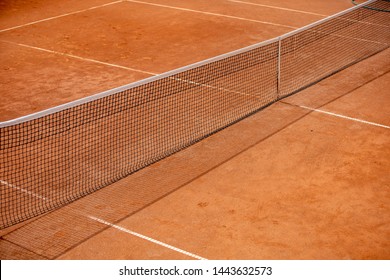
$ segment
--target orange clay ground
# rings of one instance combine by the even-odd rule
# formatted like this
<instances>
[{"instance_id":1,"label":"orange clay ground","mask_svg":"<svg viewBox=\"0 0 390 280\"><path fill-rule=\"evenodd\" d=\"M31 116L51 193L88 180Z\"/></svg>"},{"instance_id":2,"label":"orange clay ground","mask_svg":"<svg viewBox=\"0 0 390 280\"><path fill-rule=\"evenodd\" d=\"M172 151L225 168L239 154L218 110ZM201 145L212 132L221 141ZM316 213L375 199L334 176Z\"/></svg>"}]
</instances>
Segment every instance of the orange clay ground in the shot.
<instances>
[{"instance_id":1,"label":"orange clay ground","mask_svg":"<svg viewBox=\"0 0 390 280\"><path fill-rule=\"evenodd\" d=\"M390 49L363 61L234 125L182 151L63 208L0 231L0 259L192 259L196 258L219 259L390 259L390 118ZM42 110L173 69L280 35L350 7L350 0L306 1L236 0L194 1L164 0L126 1L94 0L82 1L17 0L0 2L0 84L0 122ZM156 241L173 246L169 249Z\"/></svg>"}]
</instances>

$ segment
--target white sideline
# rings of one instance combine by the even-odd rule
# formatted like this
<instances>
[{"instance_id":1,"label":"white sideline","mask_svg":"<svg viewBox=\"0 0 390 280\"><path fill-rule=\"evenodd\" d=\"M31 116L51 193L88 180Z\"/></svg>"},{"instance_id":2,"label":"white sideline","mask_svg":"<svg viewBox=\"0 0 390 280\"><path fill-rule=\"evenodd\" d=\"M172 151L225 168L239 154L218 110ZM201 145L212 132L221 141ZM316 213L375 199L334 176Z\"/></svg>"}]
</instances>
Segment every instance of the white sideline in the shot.
<instances>
[{"instance_id":1,"label":"white sideline","mask_svg":"<svg viewBox=\"0 0 390 280\"><path fill-rule=\"evenodd\" d=\"M55 16L39 20L16 26L0 30L0 33L3 32L16 29L27 26L36 24L37 23L43 22L67 16L80 13L87 11L92 10L103 7L115 4L126 1L124 0L120 0L118 1L112 2L104 4L97 6L91 7L89 8L76 11Z\"/></svg>"},{"instance_id":2,"label":"white sideline","mask_svg":"<svg viewBox=\"0 0 390 280\"><path fill-rule=\"evenodd\" d=\"M150 72L119 65L100 61L93 59L86 58L66 53L60 52L55 51L38 47L33 46L20 43L12 42L10 41L0 40L2 42L10 44L14 44L20 46L33 49L50 53L58 55L65 56L73 58L84 61L91 62L104 65L107 66L119 68L124 69L151 75L159 75L156 73Z\"/></svg>"},{"instance_id":3,"label":"white sideline","mask_svg":"<svg viewBox=\"0 0 390 280\"><path fill-rule=\"evenodd\" d=\"M329 15L320 14L312 12L305 11L292 9L275 6L273 6L261 4L249 2L234 0L227 0L230 2L239 3L244 4L257 6L269 8L283 10L291 12L301 13L306 14L314 15L323 17L327 17Z\"/></svg>"},{"instance_id":4,"label":"white sideline","mask_svg":"<svg viewBox=\"0 0 390 280\"><path fill-rule=\"evenodd\" d=\"M2 180L0 180L0 183L9 187L19 190L19 191L30 195L36 198L38 198L44 200L51 200L43 196L36 194L33 192L29 191L25 189L14 185Z\"/></svg>"},{"instance_id":5,"label":"white sideline","mask_svg":"<svg viewBox=\"0 0 390 280\"><path fill-rule=\"evenodd\" d=\"M244 4L257 6L270 8L282 10L299 13L308 14L314 15L326 18L326 17L330 17L331 15L320 14L316 13L298 10L280 7L274 6L265 5L256 3L242 1L234 0L227 0L227 1ZM359 21L348 19L343 19L346 21L362 23L368 25L384 27L390 27L385 25L380 24L372 23L364 21Z\"/></svg>"},{"instance_id":6,"label":"white sideline","mask_svg":"<svg viewBox=\"0 0 390 280\"><path fill-rule=\"evenodd\" d=\"M151 77L119 87L86 97L61 105L35 113L0 123L0 128L6 127L31 120L70 108L105 97L112 95L124 90L128 90L139 86L178 74L207 64L213 62L246 52L272 43L279 42L279 54L280 52L280 41L320 25L321 24L328 22L333 19L344 15L356 10L368 3L372 3L378 0L369 0L366 2L361 4L340 12L331 16L312 23L301 28L294 30L275 38L248 46L240 49L211 58L173 70ZM110 65L109 63L106 63L89 59L88 61L96 62L101 64ZM120 68L129 69L128 67L119 66ZM72 56L79 59L84 59L76 56ZM110 66L118 67L118 65L112 65ZM358 38L350 38L354 40ZM36 47L35 47L35 49L41 49ZM138 71L135 68L134 71Z\"/></svg>"},{"instance_id":7,"label":"white sideline","mask_svg":"<svg viewBox=\"0 0 390 280\"><path fill-rule=\"evenodd\" d=\"M169 249L180 253L191 257L200 260L208 260L204 258L197 255L178 248L160 241L135 232L122 227L93 216L88 216L88 218L89 218L100 223L104 224L121 231L132 235L148 241L156 244Z\"/></svg>"},{"instance_id":8,"label":"white sideline","mask_svg":"<svg viewBox=\"0 0 390 280\"><path fill-rule=\"evenodd\" d=\"M0 40L0 42L3 42L20 46L33 49L58 55L65 56L73 58L80 60L104 65L123 69L142 73L152 75L152 76L156 76L159 74L155 73L146 71L128 67L115 64L108 63L92 59L85 58L78 56L46 49L29 45L8 41ZM257 98L257 96L236 91L226 89L209 85L205 84L198 83L191 81L181 79L177 78L172 78L172 79L183 82L193 84L204 87L220 90L231 93L240 94L249 96Z\"/></svg>"},{"instance_id":9,"label":"white sideline","mask_svg":"<svg viewBox=\"0 0 390 280\"><path fill-rule=\"evenodd\" d=\"M23 27L32 25L43 22L59 18L84 12L104 7L124 2L131 2L150 5L168 8L199 13L210 15L230 18L248 21L277 26L295 29L299 27L289 26L275 23L262 21L245 18L226 15L222 14L207 12L196 10L177 7L159 4L147 2L138 1L134 0L120 0L112 2L80 10L59 15L39 20L19 25L7 28L0 30L0 33L16 29ZM277 9L300 13L311 14L324 17L328 17L325 15L303 11L286 8L273 6L265 5L254 3L235 0L227 0L227 1L246 4L259 6ZM383 26L378 24L370 23L366 24L374 25Z\"/></svg>"},{"instance_id":10,"label":"white sideline","mask_svg":"<svg viewBox=\"0 0 390 280\"><path fill-rule=\"evenodd\" d=\"M132 0L127 0L127 2L131 2L136 3L161 7L173 9L185 11L199 13L207 15L210 15L235 19L252 22L260 23L270 25L287 28L292 29L297 29L298 27L280 24L270 22L262 21L251 19L233 16L222 14L215 13L202 11L185 8L178 7L153 3L140 1Z\"/></svg>"},{"instance_id":11,"label":"white sideline","mask_svg":"<svg viewBox=\"0 0 390 280\"><path fill-rule=\"evenodd\" d=\"M299 107L308 110L333 116L358 122L383 128L390 129L390 126L388 126L381 124L376 123L367 121L365 120L355 118L331 112L313 108L301 105L296 105Z\"/></svg>"}]
</instances>

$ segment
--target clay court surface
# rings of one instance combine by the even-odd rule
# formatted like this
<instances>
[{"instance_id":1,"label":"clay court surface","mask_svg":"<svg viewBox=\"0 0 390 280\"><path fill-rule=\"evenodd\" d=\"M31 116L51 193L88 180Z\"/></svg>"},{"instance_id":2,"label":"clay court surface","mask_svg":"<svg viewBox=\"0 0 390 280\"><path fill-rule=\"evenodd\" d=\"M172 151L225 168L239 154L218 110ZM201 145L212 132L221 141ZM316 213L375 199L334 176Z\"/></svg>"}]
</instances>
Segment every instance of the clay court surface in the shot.
<instances>
[{"instance_id":1,"label":"clay court surface","mask_svg":"<svg viewBox=\"0 0 390 280\"><path fill-rule=\"evenodd\" d=\"M0 231L0 259L303 259L390 259L390 67L390 50L387 49L261 111L213 135L198 143L62 208ZM351 7L350 0L306 1L236 0L163 0L123 1L97 0L79 1L20 0L0 2L0 84L0 122L13 119L149 77L281 35Z\"/></svg>"}]
</instances>

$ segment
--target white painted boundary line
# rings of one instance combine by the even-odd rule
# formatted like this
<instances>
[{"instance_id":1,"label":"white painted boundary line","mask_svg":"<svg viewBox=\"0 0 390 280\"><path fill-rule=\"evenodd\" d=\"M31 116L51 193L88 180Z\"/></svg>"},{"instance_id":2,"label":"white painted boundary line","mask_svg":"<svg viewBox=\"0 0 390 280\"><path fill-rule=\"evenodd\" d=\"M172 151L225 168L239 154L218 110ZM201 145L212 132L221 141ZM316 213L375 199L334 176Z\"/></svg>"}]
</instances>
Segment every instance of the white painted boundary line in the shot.
<instances>
[{"instance_id":1,"label":"white painted boundary line","mask_svg":"<svg viewBox=\"0 0 390 280\"><path fill-rule=\"evenodd\" d=\"M328 36L332 36L340 38L349 39L355 40L363 42L372 43L382 45L388 45L385 43L381 43L383 42L369 40L365 39L357 38L349 36L345 36L336 34L328 34L323 32L319 32L317 33L327 34ZM315 30L314 33L316 33Z\"/></svg>"},{"instance_id":2,"label":"white painted boundary line","mask_svg":"<svg viewBox=\"0 0 390 280\"><path fill-rule=\"evenodd\" d=\"M223 17L248 21L277 26L289 28L293 29L297 29L298 27L291 26L268 22L233 16L214 13L195 10L165 5L153 3L131 0L121 0L112 2L72 12L35 21L28 23L12 27L0 30L0 33L16 29L23 27L32 25L43 22L59 18L84 12L104 7L124 2L131 2L150 5L168 8L199 13ZM273 6L264 5L255 3L233 0L227 0L227 1L265 7L283 10L294 12L302 13L315 15L323 17L328 17L325 15L309 12L291 9ZM371 25L376 25L375 23Z\"/></svg>"},{"instance_id":3,"label":"white painted boundary line","mask_svg":"<svg viewBox=\"0 0 390 280\"><path fill-rule=\"evenodd\" d=\"M146 71L114 64L104 62L96 60L73 55L69 54L46 49L29 45L8 41L0 40L0 42L3 42L20 46L37 50L54 54L73 58L84 61L100 64L108 66L113 67L119 68L131 71L140 72L140 73L149 74L153 76L157 76L159 74L155 73ZM205 84L197 83L192 81L175 78L172 77L172 79L183 82L200 86L219 90L231 93L240 94L250 96L256 98L258 98L258 96L245 93L226 89L213 86Z\"/></svg>"},{"instance_id":4,"label":"white painted boundary line","mask_svg":"<svg viewBox=\"0 0 390 280\"><path fill-rule=\"evenodd\" d=\"M269 8L283 10L291 12L301 13L306 14L314 15L323 17L327 17L329 15L319 14L317 13L304 11L292 9L280 7L274 6L265 5L256 3L242 1L234 0L227 0L230 2L239 3L244 4L257 6Z\"/></svg>"},{"instance_id":5,"label":"white painted boundary line","mask_svg":"<svg viewBox=\"0 0 390 280\"><path fill-rule=\"evenodd\" d=\"M217 61L234 56L234 55L241 54L259 47L268 45L275 42L291 37L299 33L339 17L356 10L363 6L378 0L369 0L362 4L355 6L343 11L298 29L289 32L281 36L248 46L234 51L217 56L167 72L122 86L83 98L38 112L4 122L0 122L0 128L6 127L32 120L70 108L112 95L124 90L127 90L174 75Z\"/></svg>"},{"instance_id":6,"label":"white painted boundary line","mask_svg":"<svg viewBox=\"0 0 390 280\"><path fill-rule=\"evenodd\" d=\"M313 108L301 105L297 105L298 107L312 111L329 115L345 119L351 120L357 122L384 128L389 129L390 129L390 126L388 126L372 122L367 121L360 119L349 117L344 115L338 114L331 112Z\"/></svg>"},{"instance_id":7,"label":"white painted boundary line","mask_svg":"<svg viewBox=\"0 0 390 280\"><path fill-rule=\"evenodd\" d=\"M104 224L121 231L132 235L148 241L156 244L169 249L180 253L191 257L200 260L207 260L207 259L186 251L170 245L154 239L135 232L122 227L117 225L115 225L104 220L97 218L93 216L88 216L88 219L89 218L100 223Z\"/></svg>"},{"instance_id":8,"label":"white painted boundary line","mask_svg":"<svg viewBox=\"0 0 390 280\"><path fill-rule=\"evenodd\" d=\"M215 13L196 10L191 9L172 6L153 3L140 1L132 0L127 0L127 2L130 2L142 4L155 6L160 7L173 9L190 12L199 13L207 15L211 15L216 16L223 17L240 20L259 23L270 25L287 28L292 29L297 29L298 27L280 24L269 22L262 21L251 19L233 16L222 14Z\"/></svg>"},{"instance_id":9,"label":"white painted boundary line","mask_svg":"<svg viewBox=\"0 0 390 280\"><path fill-rule=\"evenodd\" d=\"M104 4L97 6L92 7L85 9L80 10L64 14L43 19L20 25L4 29L0 30L0 33L3 32L16 29L27 26L36 24L37 23L43 22L63 17L80 13L87 11L96 9L104 7L111 5L117 4L118 3L126 1L124 0L120 0L118 1L112 2Z\"/></svg>"},{"instance_id":10,"label":"white painted boundary line","mask_svg":"<svg viewBox=\"0 0 390 280\"><path fill-rule=\"evenodd\" d=\"M119 68L124 69L151 75L159 75L156 73L154 73L142 70L132 68L115 64L108 63L92 59L82 57L66 53L59 52L51 50L33 46L20 43L13 42L9 41L1 40L0 41L6 43L13 44L24 47L33 49L50 53L58 55L65 56L73 58L84 61L100 64L107 66Z\"/></svg>"},{"instance_id":11,"label":"white painted boundary line","mask_svg":"<svg viewBox=\"0 0 390 280\"><path fill-rule=\"evenodd\" d=\"M45 197L37 194L35 194L35 193L22 188L14 185L2 180L0 180L0 183L6 186L13 188L36 198L43 200L51 200Z\"/></svg>"}]
</instances>

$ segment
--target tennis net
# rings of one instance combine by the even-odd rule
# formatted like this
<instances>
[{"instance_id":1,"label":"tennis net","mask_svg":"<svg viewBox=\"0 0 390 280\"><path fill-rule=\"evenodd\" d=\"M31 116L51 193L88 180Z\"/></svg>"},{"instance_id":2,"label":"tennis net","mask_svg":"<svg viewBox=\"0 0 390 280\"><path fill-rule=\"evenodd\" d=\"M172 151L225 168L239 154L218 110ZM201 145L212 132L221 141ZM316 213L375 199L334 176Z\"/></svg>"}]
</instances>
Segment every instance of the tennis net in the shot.
<instances>
[{"instance_id":1,"label":"tennis net","mask_svg":"<svg viewBox=\"0 0 390 280\"><path fill-rule=\"evenodd\" d=\"M119 180L149 165L199 141L285 97L295 93L353 64L388 48L390 44L390 15L378 10L390 8L390 1L372 0L274 39L118 88L11 121L0 123L0 200L0 228L5 228L60 207ZM364 9L367 4L378 9Z\"/></svg>"}]
</instances>

